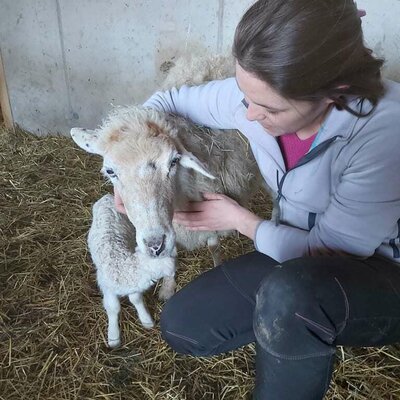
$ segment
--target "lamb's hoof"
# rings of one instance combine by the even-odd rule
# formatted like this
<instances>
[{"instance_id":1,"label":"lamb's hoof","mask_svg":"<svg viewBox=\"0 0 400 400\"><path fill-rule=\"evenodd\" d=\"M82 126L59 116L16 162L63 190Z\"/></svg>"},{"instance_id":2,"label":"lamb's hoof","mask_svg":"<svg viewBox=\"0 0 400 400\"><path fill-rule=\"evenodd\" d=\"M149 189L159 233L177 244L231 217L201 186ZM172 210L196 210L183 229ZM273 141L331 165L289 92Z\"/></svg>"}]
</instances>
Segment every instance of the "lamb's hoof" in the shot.
<instances>
[{"instance_id":1,"label":"lamb's hoof","mask_svg":"<svg viewBox=\"0 0 400 400\"><path fill-rule=\"evenodd\" d=\"M159 300L163 301L167 301L168 300L173 296L174 292L173 291L171 292L160 292L158 298L159 296Z\"/></svg>"},{"instance_id":2,"label":"lamb's hoof","mask_svg":"<svg viewBox=\"0 0 400 400\"><path fill-rule=\"evenodd\" d=\"M117 339L109 339L108 342L108 346L111 348L116 348L120 346L121 342L119 338Z\"/></svg>"},{"instance_id":3,"label":"lamb's hoof","mask_svg":"<svg viewBox=\"0 0 400 400\"><path fill-rule=\"evenodd\" d=\"M161 287L158 296L159 300L163 301L167 301L168 300L174 295L175 291L175 287L173 288L165 288Z\"/></svg>"},{"instance_id":4,"label":"lamb's hoof","mask_svg":"<svg viewBox=\"0 0 400 400\"><path fill-rule=\"evenodd\" d=\"M154 323L153 321L149 321L145 322L141 321L142 325L145 329L150 329L154 327Z\"/></svg>"}]
</instances>

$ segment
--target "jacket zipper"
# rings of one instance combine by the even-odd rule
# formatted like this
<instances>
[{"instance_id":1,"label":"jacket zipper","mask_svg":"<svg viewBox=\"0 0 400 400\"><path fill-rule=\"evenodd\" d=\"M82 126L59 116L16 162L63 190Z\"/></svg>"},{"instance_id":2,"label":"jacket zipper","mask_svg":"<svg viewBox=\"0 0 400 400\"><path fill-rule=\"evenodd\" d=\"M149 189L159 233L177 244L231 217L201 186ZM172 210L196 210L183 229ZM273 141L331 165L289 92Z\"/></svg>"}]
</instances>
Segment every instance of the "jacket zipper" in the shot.
<instances>
[{"instance_id":1,"label":"jacket zipper","mask_svg":"<svg viewBox=\"0 0 400 400\"><path fill-rule=\"evenodd\" d=\"M397 259L400 258L400 250L399 246L396 245L396 239L399 239L400 241L400 218L397 222L398 228L398 234L396 238L390 240L389 243L392 248L393 254L393 258Z\"/></svg>"},{"instance_id":2,"label":"jacket zipper","mask_svg":"<svg viewBox=\"0 0 400 400\"><path fill-rule=\"evenodd\" d=\"M277 184L277 190L278 194L276 198L276 205L277 209L276 220L276 225L280 224L281 211L280 202L281 198L285 198L282 192L283 185L286 178L288 174L295 169L300 167L311 161L321 154L326 151L331 144L338 138L342 137L341 135L337 135L321 143L314 148L308 153L300 159L296 165L291 169L284 173L281 179L279 179L279 170L277 170L277 176L276 174Z\"/></svg>"}]
</instances>

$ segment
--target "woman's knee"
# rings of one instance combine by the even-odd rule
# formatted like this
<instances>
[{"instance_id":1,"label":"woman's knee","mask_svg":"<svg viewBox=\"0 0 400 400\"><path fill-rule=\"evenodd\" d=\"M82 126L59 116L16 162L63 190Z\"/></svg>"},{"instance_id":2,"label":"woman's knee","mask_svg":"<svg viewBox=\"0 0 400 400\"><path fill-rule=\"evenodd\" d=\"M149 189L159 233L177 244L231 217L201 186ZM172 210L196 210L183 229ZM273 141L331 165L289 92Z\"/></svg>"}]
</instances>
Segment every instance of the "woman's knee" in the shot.
<instances>
[{"instance_id":1,"label":"woman's knee","mask_svg":"<svg viewBox=\"0 0 400 400\"><path fill-rule=\"evenodd\" d=\"M187 354L195 356L207 356L211 354L211 350L204 344L200 343L201 327L197 328L198 324L196 320L196 316L191 313L186 304L175 294L165 305L161 313L160 320L160 328L162 337L174 351L180 354Z\"/></svg>"},{"instance_id":2,"label":"woman's knee","mask_svg":"<svg viewBox=\"0 0 400 400\"><path fill-rule=\"evenodd\" d=\"M275 271L262 281L260 286L257 291L256 300L257 305L256 312L265 312L269 313L273 310L283 316L291 316L297 307L308 302L314 298L314 288L316 284L317 277L313 275L312 271L299 265L294 267L293 265L284 264L277 266Z\"/></svg>"},{"instance_id":3,"label":"woman's knee","mask_svg":"<svg viewBox=\"0 0 400 400\"><path fill-rule=\"evenodd\" d=\"M335 329L322 311L319 302L315 289L320 278L313 267L307 268L300 260L280 266L262 282L257 293L253 325L255 334L258 342L263 348L275 354L286 355L290 357L296 357L305 355L299 353L300 349L308 354L328 351L324 348L325 344L321 344L321 340L326 343L332 341ZM310 330L305 328L311 328L319 338L314 335L310 335ZM321 326L321 331L316 328ZM297 345L302 341L302 346Z\"/></svg>"}]
</instances>

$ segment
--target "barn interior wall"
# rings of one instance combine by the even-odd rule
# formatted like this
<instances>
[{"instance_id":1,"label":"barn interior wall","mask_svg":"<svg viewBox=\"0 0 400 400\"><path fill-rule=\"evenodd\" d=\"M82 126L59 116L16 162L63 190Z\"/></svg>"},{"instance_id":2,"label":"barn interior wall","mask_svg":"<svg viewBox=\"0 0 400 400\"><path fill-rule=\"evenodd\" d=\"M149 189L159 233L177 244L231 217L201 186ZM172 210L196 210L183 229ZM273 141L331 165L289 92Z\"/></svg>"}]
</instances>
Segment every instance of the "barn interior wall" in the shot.
<instances>
[{"instance_id":1,"label":"barn interior wall","mask_svg":"<svg viewBox=\"0 0 400 400\"><path fill-rule=\"evenodd\" d=\"M253 0L150 0L146 1L124 0L37 0L33 2L24 0L1 0L0 13L0 42L13 117L15 122L25 129L38 134L57 133L67 134L72 126L96 127L113 104L141 103L156 90L163 77L163 72L167 63L181 54L196 52L199 47L204 47L215 54L229 52L235 26L244 10L251 4ZM365 8L368 14L363 20L366 41L376 54L386 57L385 75L400 82L400 32L398 28L398 17L400 13L400 0L358 0L359 8Z\"/></svg>"}]
</instances>

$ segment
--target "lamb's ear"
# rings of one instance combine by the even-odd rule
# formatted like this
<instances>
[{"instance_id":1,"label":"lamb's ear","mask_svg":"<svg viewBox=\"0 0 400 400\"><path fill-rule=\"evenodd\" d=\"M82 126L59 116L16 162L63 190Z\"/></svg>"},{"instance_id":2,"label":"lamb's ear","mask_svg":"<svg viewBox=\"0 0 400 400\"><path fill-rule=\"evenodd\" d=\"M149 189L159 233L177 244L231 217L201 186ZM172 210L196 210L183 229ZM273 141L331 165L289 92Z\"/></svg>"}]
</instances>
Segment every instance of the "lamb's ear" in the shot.
<instances>
[{"instance_id":1,"label":"lamb's ear","mask_svg":"<svg viewBox=\"0 0 400 400\"><path fill-rule=\"evenodd\" d=\"M182 152L179 164L184 167L186 168L190 168L198 172L211 179L215 179L216 177L211 174L200 160L191 153L186 151Z\"/></svg>"},{"instance_id":2,"label":"lamb's ear","mask_svg":"<svg viewBox=\"0 0 400 400\"><path fill-rule=\"evenodd\" d=\"M72 138L77 145L86 151L90 153L96 154L103 155L103 152L99 150L99 142L100 134L94 130L90 130L82 128L72 128L70 132Z\"/></svg>"}]
</instances>

